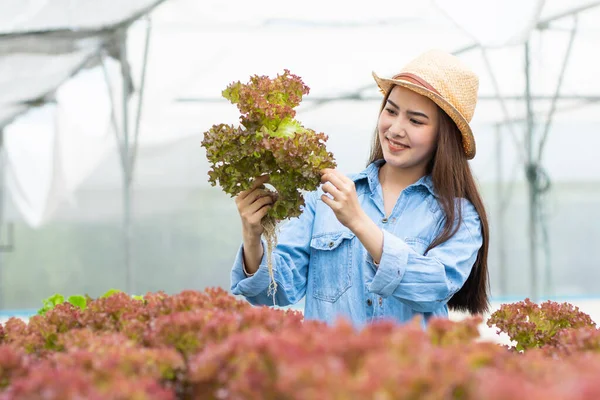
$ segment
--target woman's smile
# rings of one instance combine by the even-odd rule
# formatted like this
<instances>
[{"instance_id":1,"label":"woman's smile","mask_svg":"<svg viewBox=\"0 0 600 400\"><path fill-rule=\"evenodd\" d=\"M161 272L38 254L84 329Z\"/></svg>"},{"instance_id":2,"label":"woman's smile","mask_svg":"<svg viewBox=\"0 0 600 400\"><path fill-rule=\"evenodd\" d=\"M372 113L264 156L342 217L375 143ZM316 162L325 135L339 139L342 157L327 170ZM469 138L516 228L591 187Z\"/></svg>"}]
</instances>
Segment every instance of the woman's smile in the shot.
<instances>
[{"instance_id":1,"label":"woman's smile","mask_svg":"<svg viewBox=\"0 0 600 400\"><path fill-rule=\"evenodd\" d=\"M386 142L390 151L391 152L396 153L394 152L399 152L410 149L410 146L401 142L397 140L392 139L386 136L385 139Z\"/></svg>"}]
</instances>

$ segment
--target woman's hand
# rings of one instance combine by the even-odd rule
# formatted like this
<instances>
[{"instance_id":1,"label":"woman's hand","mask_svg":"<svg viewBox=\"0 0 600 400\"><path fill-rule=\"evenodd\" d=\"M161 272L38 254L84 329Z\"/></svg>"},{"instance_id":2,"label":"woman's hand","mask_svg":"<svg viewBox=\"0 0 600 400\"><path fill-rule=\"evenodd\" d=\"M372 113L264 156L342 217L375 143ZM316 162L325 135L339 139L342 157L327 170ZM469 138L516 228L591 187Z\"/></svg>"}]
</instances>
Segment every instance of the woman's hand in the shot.
<instances>
[{"instance_id":1,"label":"woman's hand","mask_svg":"<svg viewBox=\"0 0 600 400\"><path fill-rule=\"evenodd\" d=\"M356 191L354 182L337 170L333 169L325 169L321 171L322 175L321 181L323 184L322 189L326 194L321 196L322 201L331 208L340 222L351 230L354 231L365 215L360 205Z\"/></svg>"},{"instance_id":2,"label":"woman's hand","mask_svg":"<svg viewBox=\"0 0 600 400\"><path fill-rule=\"evenodd\" d=\"M325 193L321 198L334 212L338 220L345 226L351 230L362 243L366 249L371 255L375 263L379 263L381 259L383 251L383 232L365 212L361 208L356 191L354 182L336 170L330 169L326 169L322 171L323 191L334 197L332 198Z\"/></svg>"},{"instance_id":3,"label":"woman's hand","mask_svg":"<svg viewBox=\"0 0 600 400\"><path fill-rule=\"evenodd\" d=\"M264 189L264 184L270 179L267 174L257 178L251 188L245 191L239 193L235 200L242 222L243 233L244 239L250 239L259 240L264 230L261 221L271 207L274 201L271 192Z\"/></svg>"}]
</instances>

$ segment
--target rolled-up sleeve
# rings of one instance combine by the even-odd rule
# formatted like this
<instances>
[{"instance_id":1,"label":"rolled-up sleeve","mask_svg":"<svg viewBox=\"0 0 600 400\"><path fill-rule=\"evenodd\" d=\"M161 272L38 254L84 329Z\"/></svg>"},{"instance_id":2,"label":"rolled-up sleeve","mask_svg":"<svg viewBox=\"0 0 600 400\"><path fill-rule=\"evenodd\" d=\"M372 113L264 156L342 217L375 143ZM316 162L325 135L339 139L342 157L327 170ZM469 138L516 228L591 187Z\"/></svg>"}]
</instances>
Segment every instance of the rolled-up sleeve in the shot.
<instances>
[{"instance_id":1,"label":"rolled-up sleeve","mask_svg":"<svg viewBox=\"0 0 600 400\"><path fill-rule=\"evenodd\" d=\"M309 247L314 217L316 191L305 195L305 205L300 216L284 223L277 235L278 243L272 254L272 266L277 287L275 298L267 293L270 281L267 258L267 243L262 239L264 255L256 272L250 276L245 274L243 261L243 244L239 247L231 273L231 290L233 294L243 296L253 305L270 305L285 306L297 303L304 297L306 290L310 251Z\"/></svg>"},{"instance_id":2,"label":"rolled-up sleeve","mask_svg":"<svg viewBox=\"0 0 600 400\"><path fill-rule=\"evenodd\" d=\"M477 257L478 252L482 244L481 224L479 216L471 203L463 199L462 204L462 221L455 235L445 242L433 248L425 255L418 253L402 239L384 230L383 251L379 266L374 265L372 258L368 257L367 262L376 270L371 282L367 282L369 291L378 294L383 297L394 296L418 312L430 312L447 303L452 296L461 288L469 276Z\"/></svg>"}]
</instances>

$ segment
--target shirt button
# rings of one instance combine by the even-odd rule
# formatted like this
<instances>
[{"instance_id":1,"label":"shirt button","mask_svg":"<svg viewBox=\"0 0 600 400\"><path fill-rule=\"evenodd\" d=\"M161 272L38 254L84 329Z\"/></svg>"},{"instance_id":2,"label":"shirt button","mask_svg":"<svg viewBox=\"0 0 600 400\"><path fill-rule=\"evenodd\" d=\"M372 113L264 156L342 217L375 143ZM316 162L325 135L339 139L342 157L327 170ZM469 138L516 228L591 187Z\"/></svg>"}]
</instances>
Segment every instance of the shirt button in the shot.
<instances>
[{"instance_id":1,"label":"shirt button","mask_svg":"<svg viewBox=\"0 0 600 400\"><path fill-rule=\"evenodd\" d=\"M367 300L367 305L370 306L372 306L372 300L370 299Z\"/></svg>"},{"instance_id":2,"label":"shirt button","mask_svg":"<svg viewBox=\"0 0 600 400\"><path fill-rule=\"evenodd\" d=\"M388 222L388 218L383 218L381 222L385 224L386 223Z\"/></svg>"},{"instance_id":3,"label":"shirt button","mask_svg":"<svg viewBox=\"0 0 600 400\"><path fill-rule=\"evenodd\" d=\"M381 296L378 300L380 307L382 304L382 299Z\"/></svg>"},{"instance_id":4,"label":"shirt button","mask_svg":"<svg viewBox=\"0 0 600 400\"><path fill-rule=\"evenodd\" d=\"M330 247L330 248L334 246L334 242L329 242L328 246Z\"/></svg>"}]
</instances>

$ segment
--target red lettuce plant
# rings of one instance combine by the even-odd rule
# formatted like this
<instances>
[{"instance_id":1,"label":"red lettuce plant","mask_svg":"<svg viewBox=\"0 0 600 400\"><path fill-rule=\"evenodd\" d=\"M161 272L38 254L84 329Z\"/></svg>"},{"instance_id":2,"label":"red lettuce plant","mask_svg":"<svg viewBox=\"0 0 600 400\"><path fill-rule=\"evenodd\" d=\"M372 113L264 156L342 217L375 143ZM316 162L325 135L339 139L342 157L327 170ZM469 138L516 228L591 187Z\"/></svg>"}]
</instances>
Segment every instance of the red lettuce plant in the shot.
<instances>
[{"instance_id":1,"label":"red lettuce plant","mask_svg":"<svg viewBox=\"0 0 600 400\"><path fill-rule=\"evenodd\" d=\"M600 397L600 334L589 317L570 305L547 302L539 306L528 301L503 306L488 322L510 332L520 341L523 352L481 340L478 333L482 318L470 318L457 322L446 319L430 319L425 330L419 320L403 325L381 320L358 330L343 319L332 325L303 319L302 313L263 307L253 307L220 289L208 289L203 292L187 291L178 294L150 293L138 299L118 292L96 299L87 298L85 309L68 302L54 304L28 322L13 318L7 321L0 331L0 399L226 399L233 398L256 399L372 399L416 398L421 399L566 399L591 400Z\"/></svg>"},{"instance_id":2,"label":"red lettuce plant","mask_svg":"<svg viewBox=\"0 0 600 400\"><path fill-rule=\"evenodd\" d=\"M275 201L263 219L264 235L267 242L267 259L271 282L269 289L274 295L276 288L270 256L276 243L276 224L281 220L299 216L304 202L302 190L311 191L318 188L321 178L320 171L325 168L332 168L336 165L332 154L326 150L327 136L304 127L295 118L297 112L293 109L301 103L303 95L309 94L309 89L299 77L285 70L283 74L273 78L255 75L245 84L238 82L231 83L222 93L223 97L237 106L241 114L240 119L241 126L221 124L215 125L205 133L202 145L206 150L206 155L211 167L208 180L214 186L218 183L226 194L234 196L250 188L256 178L265 174L269 176L269 183L275 190L271 194Z\"/></svg>"},{"instance_id":3,"label":"red lettuce plant","mask_svg":"<svg viewBox=\"0 0 600 400\"><path fill-rule=\"evenodd\" d=\"M560 330L584 327L595 327L594 323L589 316L570 304L566 303L559 304L550 300L539 305L526 299L521 302L502 305L499 310L493 313L487 322L488 326L496 326L502 332L507 333L511 340L516 341L516 350L521 351L526 349L537 348L547 345L555 346L557 344L555 336Z\"/></svg>"}]
</instances>

